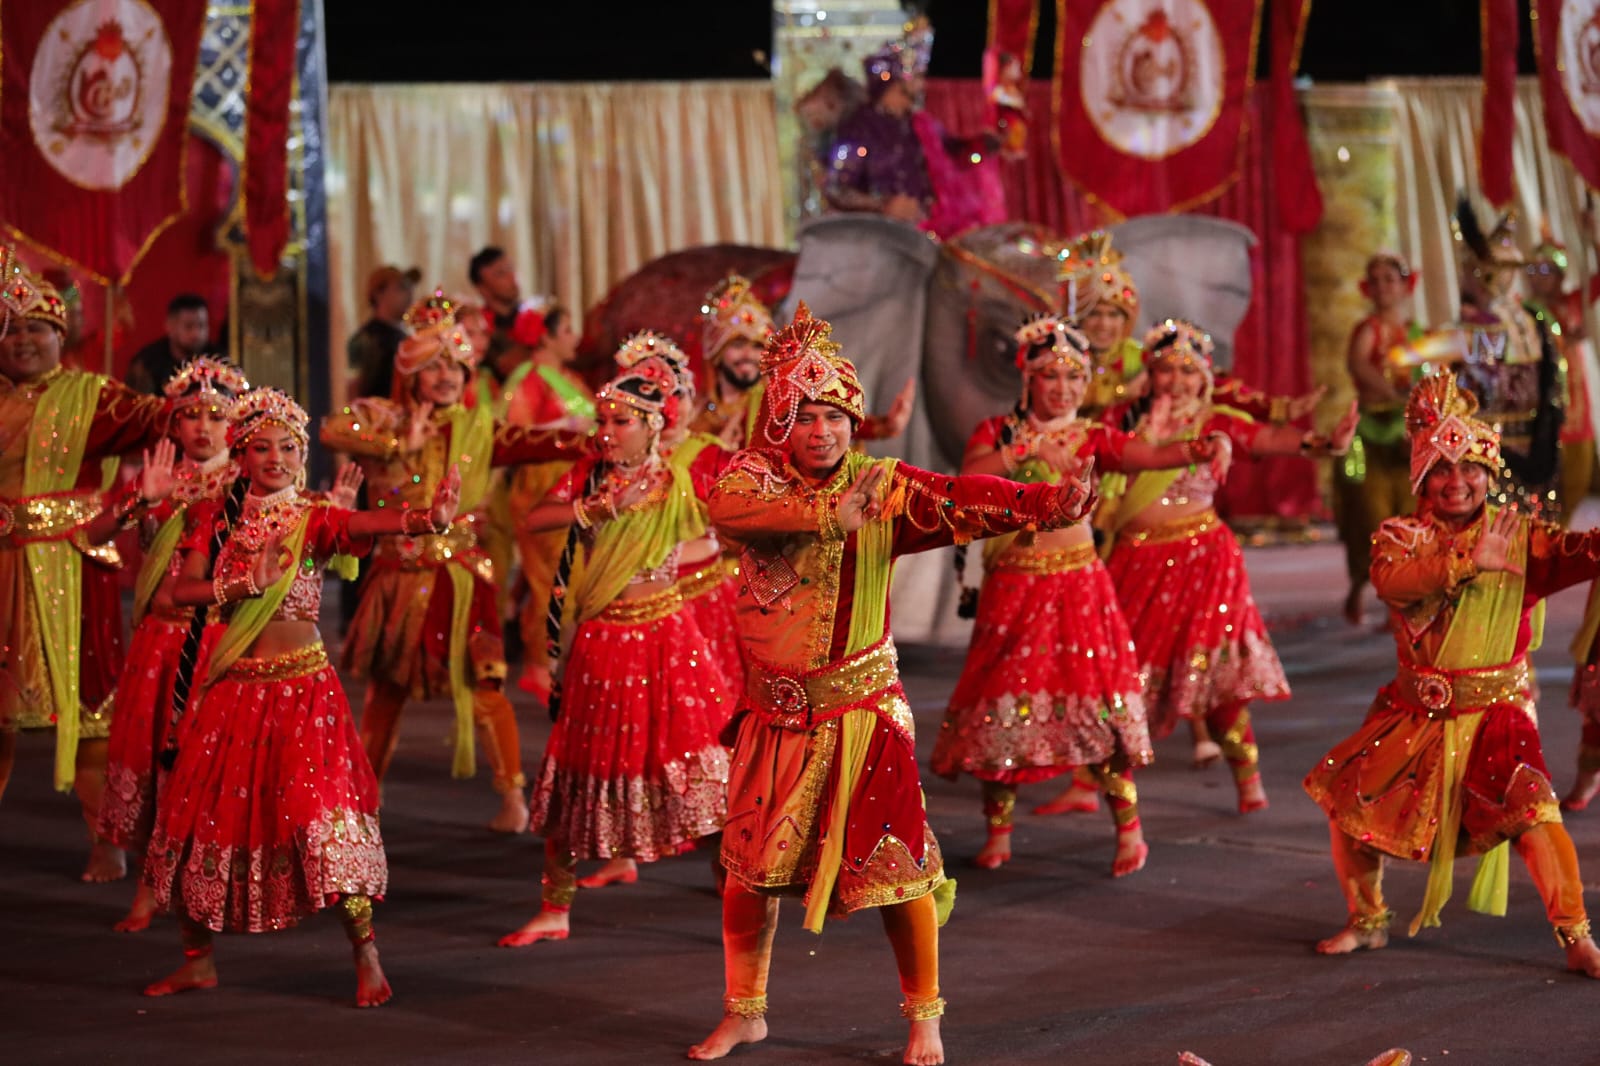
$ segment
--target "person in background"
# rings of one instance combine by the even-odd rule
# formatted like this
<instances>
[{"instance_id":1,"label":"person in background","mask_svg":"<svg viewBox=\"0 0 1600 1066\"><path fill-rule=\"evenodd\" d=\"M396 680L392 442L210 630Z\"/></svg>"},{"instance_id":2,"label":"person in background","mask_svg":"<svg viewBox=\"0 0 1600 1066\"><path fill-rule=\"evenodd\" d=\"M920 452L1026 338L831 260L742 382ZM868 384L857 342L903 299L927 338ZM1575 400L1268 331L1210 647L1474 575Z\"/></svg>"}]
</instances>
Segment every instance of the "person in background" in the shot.
<instances>
[{"instance_id":1,"label":"person in background","mask_svg":"<svg viewBox=\"0 0 1600 1066\"><path fill-rule=\"evenodd\" d=\"M133 358L125 377L126 384L136 391L163 398L165 386L184 364L203 355L213 354L207 304L201 296L187 292L174 296L167 305L164 336L140 349Z\"/></svg>"},{"instance_id":2,"label":"person in background","mask_svg":"<svg viewBox=\"0 0 1600 1066\"><path fill-rule=\"evenodd\" d=\"M469 279L479 295L490 330L489 345L480 365L503 385L515 368L529 357L528 347L514 340L513 332L522 303L520 288L514 265L503 249L496 246L486 246L471 258L468 269Z\"/></svg>"},{"instance_id":3,"label":"person in background","mask_svg":"<svg viewBox=\"0 0 1600 1066\"><path fill-rule=\"evenodd\" d=\"M420 271L415 268L404 270L392 265L383 265L369 276L366 291L370 317L347 341L347 369L353 380L350 392L351 397L376 397L388 399L392 390L394 359L400 343L408 333L401 319L412 303L415 285L420 281Z\"/></svg>"}]
</instances>

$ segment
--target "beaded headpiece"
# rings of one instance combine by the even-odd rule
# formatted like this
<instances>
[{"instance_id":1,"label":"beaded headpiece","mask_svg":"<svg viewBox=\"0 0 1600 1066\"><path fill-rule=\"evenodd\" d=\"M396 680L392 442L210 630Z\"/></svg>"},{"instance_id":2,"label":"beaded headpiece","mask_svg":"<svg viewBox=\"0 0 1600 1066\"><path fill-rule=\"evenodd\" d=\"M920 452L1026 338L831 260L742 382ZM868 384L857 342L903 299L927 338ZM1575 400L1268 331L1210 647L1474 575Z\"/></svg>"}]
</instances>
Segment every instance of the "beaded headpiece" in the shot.
<instances>
[{"instance_id":1,"label":"beaded headpiece","mask_svg":"<svg viewBox=\"0 0 1600 1066\"><path fill-rule=\"evenodd\" d=\"M308 415L293 398L276 388L257 388L244 393L233 405L227 438L230 449L240 449L258 432L267 425L277 425L289 431L300 443L303 449L308 443Z\"/></svg>"},{"instance_id":2,"label":"beaded headpiece","mask_svg":"<svg viewBox=\"0 0 1600 1066\"><path fill-rule=\"evenodd\" d=\"M412 306L404 315L403 323L412 332L399 343L395 359L396 374L408 376L415 374L438 357L469 366L473 355L473 348L465 330L456 322L457 304L441 290L436 288L432 295Z\"/></svg>"},{"instance_id":3,"label":"beaded headpiece","mask_svg":"<svg viewBox=\"0 0 1600 1066\"><path fill-rule=\"evenodd\" d=\"M212 406L228 410L236 398L250 389L249 383L240 369L226 361L202 355L184 363L163 389L174 411L194 406Z\"/></svg>"},{"instance_id":4,"label":"beaded headpiece","mask_svg":"<svg viewBox=\"0 0 1600 1066\"><path fill-rule=\"evenodd\" d=\"M649 360L660 360L671 372L675 381L672 390L678 401L678 414L687 411L694 401L696 386L687 355L670 337L650 330L640 330L627 337L614 355L618 367L624 370L634 368ZM675 423L676 418L668 418L669 425Z\"/></svg>"},{"instance_id":5,"label":"beaded headpiece","mask_svg":"<svg viewBox=\"0 0 1600 1066\"><path fill-rule=\"evenodd\" d=\"M903 37L887 43L863 59L868 98L875 101L893 80L920 77L929 66L933 41L933 29L925 16L921 16L905 24Z\"/></svg>"},{"instance_id":6,"label":"beaded headpiece","mask_svg":"<svg viewBox=\"0 0 1600 1066\"><path fill-rule=\"evenodd\" d=\"M766 382L759 421L768 442L777 446L788 442L800 405L805 402L827 403L847 413L858 426L865 418L864 395L855 365L840 355L840 345L831 339L831 324L813 316L803 299L798 304L793 321L775 334L764 354L761 369Z\"/></svg>"},{"instance_id":7,"label":"beaded headpiece","mask_svg":"<svg viewBox=\"0 0 1600 1066\"><path fill-rule=\"evenodd\" d=\"M1019 346L1016 358L1017 367L1026 375L1030 370L1058 360L1069 362L1086 372L1090 364L1089 347L1086 337L1062 317L1052 313L1040 313L1030 317L1013 335Z\"/></svg>"},{"instance_id":8,"label":"beaded headpiece","mask_svg":"<svg viewBox=\"0 0 1600 1066\"><path fill-rule=\"evenodd\" d=\"M681 412L677 393L678 375L674 365L661 356L646 356L624 368L596 394L596 407L608 402L623 404L638 412L657 434L667 426L676 424Z\"/></svg>"},{"instance_id":9,"label":"beaded headpiece","mask_svg":"<svg viewBox=\"0 0 1600 1066\"><path fill-rule=\"evenodd\" d=\"M1379 265L1387 264L1395 268L1402 280L1406 282L1408 292L1414 290L1418 279L1410 264L1399 252L1385 249L1374 253L1366 262L1358 287L1365 298L1372 299L1370 276L1373 270Z\"/></svg>"},{"instance_id":10,"label":"beaded headpiece","mask_svg":"<svg viewBox=\"0 0 1600 1066\"><path fill-rule=\"evenodd\" d=\"M1122 265L1123 255L1112 247L1110 232L1095 230L1076 238L1063 250L1057 273L1066 319L1079 324L1097 304L1108 303L1125 314L1130 328L1137 319L1139 308L1138 290L1131 276Z\"/></svg>"},{"instance_id":11,"label":"beaded headpiece","mask_svg":"<svg viewBox=\"0 0 1600 1066\"><path fill-rule=\"evenodd\" d=\"M1406 409L1406 427L1411 443L1411 476L1413 493L1420 495L1423 479L1438 461L1477 463L1498 474L1501 468L1500 434L1490 425L1474 417L1478 407L1478 399L1471 391L1459 388L1453 374L1446 372L1426 377L1411 390Z\"/></svg>"},{"instance_id":12,"label":"beaded headpiece","mask_svg":"<svg viewBox=\"0 0 1600 1066\"><path fill-rule=\"evenodd\" d=\"M1205 394L1209 395L1214 386L1213 341L1209 334L1187 320L1169 318L1153 327L1144 338L1146 366L1153 367L1159 363L1169 361L1196 366L1203 371L1206 381Z\"/></svg>"},{"instance_id":13,"label":"beaded headpiece","mask_svg":"<svg viewBox=\"0 0 1600 1066\"><path fill-rule=\"evenodd\" d=\"M773 322L769 309L754 295L751 280L739 275L729 275L705 295L700 311L703 319L702 347L706 361L714 363L719 359L722 349L733 339L744 339L763 347L769 342L773 332Z\"/></svg>"}]
</instances>

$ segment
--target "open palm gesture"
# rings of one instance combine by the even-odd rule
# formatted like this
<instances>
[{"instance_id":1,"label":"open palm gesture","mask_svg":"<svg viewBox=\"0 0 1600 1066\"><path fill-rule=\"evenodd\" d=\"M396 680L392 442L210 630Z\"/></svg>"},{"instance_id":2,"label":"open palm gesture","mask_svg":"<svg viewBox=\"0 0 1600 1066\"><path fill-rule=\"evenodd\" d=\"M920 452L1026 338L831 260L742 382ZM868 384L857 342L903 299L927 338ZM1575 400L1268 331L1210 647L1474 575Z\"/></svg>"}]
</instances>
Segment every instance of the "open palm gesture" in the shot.
<instances>
[{"instance_id":1,"label":"open palm gesture","mask_svg":"<svg viewBox=\"0 0 1600 1066\"><path fill-rule=\"evenodd\" d=\"M1509 507L1502 510L1489 521L1480 536L1471 559L1480 572L1502 572L1518 576L1523 575L1523 569L1511 559L1512 539L1517 529L1519 517L1515 507Z\"/></svg>"}]
</instances>

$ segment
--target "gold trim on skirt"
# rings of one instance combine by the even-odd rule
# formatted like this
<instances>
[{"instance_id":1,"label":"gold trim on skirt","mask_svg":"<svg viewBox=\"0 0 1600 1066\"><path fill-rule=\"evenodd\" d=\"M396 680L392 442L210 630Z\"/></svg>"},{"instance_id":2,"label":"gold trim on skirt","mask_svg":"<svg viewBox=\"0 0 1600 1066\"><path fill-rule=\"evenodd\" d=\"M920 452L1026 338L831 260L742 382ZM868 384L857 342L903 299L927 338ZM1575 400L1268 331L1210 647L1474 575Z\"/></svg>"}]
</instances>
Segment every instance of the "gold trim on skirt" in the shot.
<instances>
[{"instance_id":1,"label":"gold trim on skirt","mask_svg":"<svg viewBox=\"0 0 1600 1066\"><path fill-rule=\"evenodd\" d=\"M265 682L287 680L308 675L329 666L329 662L324 645L319 642L271 658L240 658L228 668L226 677L241 682Z\"/></svg>"},{"instance_id":2,"label":"gold trim on skirt","mask_svg":"<svg viewBox=\"0 0 1600 1066\"><path fill-rule=\"evenodd\" d=\"M1095 545L1091 542L1071 547L1054 549L1024 549L1013 546L1001 554L993 563L993 569L1010 571L1039 576L1046 576L1079 570L1092 564L1098 557Z\"/></svg>"},{"instance_id":3,"label":"gold trim on skirt","mask_svg":"<svg viewBox=\"0 0 1600 1066\"><path fill-rule=\"evenodd\" d=\"M1168 520L1149 528L1119 533L1117 538L1133 546L1170 543L1205 534L1220 524L1220 518L1214 510L1208 510L1197 514Z\"/></svg>"},{"instance_id":4,"label":"gold trim on skirt","mask_svg":"<svg viewBox=\"0 0 1600 1066\"><path fill-rule=\"evenodd\" d=\"M635 599L616 599L606 606L596 618L600 621L624 625L637 625L655 621L668 617L682 608L684 599L675 585L644 597Z\"/></svg>"}]
</instances>

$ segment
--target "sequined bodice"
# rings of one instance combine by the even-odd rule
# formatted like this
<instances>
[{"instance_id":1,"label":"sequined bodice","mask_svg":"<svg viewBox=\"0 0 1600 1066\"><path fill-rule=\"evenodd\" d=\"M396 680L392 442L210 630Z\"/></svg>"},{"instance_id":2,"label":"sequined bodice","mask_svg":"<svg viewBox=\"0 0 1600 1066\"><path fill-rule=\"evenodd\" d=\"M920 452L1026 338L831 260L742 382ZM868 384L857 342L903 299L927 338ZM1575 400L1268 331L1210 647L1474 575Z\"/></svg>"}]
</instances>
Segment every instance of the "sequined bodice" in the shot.
<instances>
[{"instance_id":1,"label":"sequined bodice","mask_svg":"<svg viewBox=\"0 0 1600 1066\"><path fill-rule=\"evenodd\" d=\"M291 487L265 497L247 496L239 521L218 556L214 573L224 581L244 577L252 573L263 550L270 544L279 544L292 534L311 506L311 501ZM272 621L319 621L322 590L322 560L316 559L306 547L295 562L294 580Z\"/></svg>"}]
</instances>

